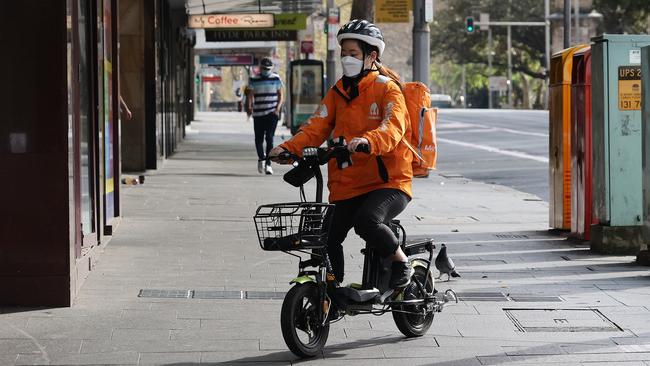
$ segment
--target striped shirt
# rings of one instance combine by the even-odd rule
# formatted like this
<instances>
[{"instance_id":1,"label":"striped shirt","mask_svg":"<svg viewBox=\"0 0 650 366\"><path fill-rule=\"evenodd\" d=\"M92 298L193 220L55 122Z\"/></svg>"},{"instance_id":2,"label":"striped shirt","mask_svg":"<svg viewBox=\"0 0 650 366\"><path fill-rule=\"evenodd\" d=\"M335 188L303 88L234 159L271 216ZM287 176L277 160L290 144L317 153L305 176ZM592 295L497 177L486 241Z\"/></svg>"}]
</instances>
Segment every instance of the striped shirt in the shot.
<instances>
[{"instance_id":1,"label":"striped shirt","mask_svg":"<svg viewBox=\"0 0 650 366\"><path fill-rule=\"evenodd\" d=\"M283 84L278 74L274 73L265 78L263 77L252 77L249 81L249 85L252 90L254 96L253 103L253 117L260 117L269 114L277 109L279 101L279 92L283 86Z\"/></svg>"}]
</instances>

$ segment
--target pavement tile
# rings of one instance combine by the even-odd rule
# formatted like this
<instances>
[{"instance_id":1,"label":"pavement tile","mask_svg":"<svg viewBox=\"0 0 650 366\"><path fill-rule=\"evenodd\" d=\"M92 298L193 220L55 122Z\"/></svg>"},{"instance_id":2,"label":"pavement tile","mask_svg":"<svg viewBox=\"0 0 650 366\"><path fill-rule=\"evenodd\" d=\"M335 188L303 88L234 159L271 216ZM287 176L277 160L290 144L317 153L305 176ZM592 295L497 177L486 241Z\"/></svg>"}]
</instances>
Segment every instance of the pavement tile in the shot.
<instances>
[{"instance_id":1,"label":"pavement tile","mask_svg":"<svg viewBox=\"0 0 650 366\"><path fill-rule=\"evenodd\" d=\"M616 362L583 362L582 361L581 366L645 366L648 364L643 361L618 361Z\"/></svg>"},{"instance_id":2,"label":"pavement tile","mask_svg":"<svg viewBox=\"0 0 650 366\"><path fill-rule=\"evenodd\" d=\"M619 345L644 345L642 346L650 345L650 336L642 336L636 337L611 337L612 341Z\"/></svg>"},{"instance_id":3,"label":"pavement tile","mask_svg":"<svg viewBox=\"0 0 650 366\"><path fill-rule=\"evenodd\" d=\"M0 365L14 365L15 362L18 356L18 353L0 353Z\"/></svg>"},{"instance_id":4,"label":"pavement tile","mask_svg":"<svg viewBox=\"0 0 650 366\"><path fill-rule=\"evenodd\" d=\"M386 357L380 344L368 344L364 342L348 342L350 343L334 346L326 347L323 352L325 359L335 359L339 360L344 359L381 359Z\"/></svg>"},{"instance_id":5,"label":"pavement tile","mask_svg":"<svg viewBox=\"0 0 650 366\"><path fill-rule=\"evenodd\" d=\"M150 353L144 352L140 354L139 365L150 365L173 364L199 364L201 360L201 352L172 352Z\"/></svg>"},{"instance_id":6,"label":"pavement tile","mask_svg":"<svg viewBox=\"0 0 650 366\"><path fill-rule=\"evenodd\" d=\"M63 339L107 339L110 337L113 323L118 321L120 318L97 316L95 317L65 318L43 317L30 318L25 331L32 337L39 339L52 339L56 338Z\"/></svg>"},{"instance_id":7,"label":"pavement tile","mask_svg":"<svg viewBox=\"0 0 650 366\"><path fill-rule=\"evenodd\" d=\"M15 354L19 353L23 354L34 353L42 353L43 351L48 354L75 353L79 353L82 344L82 340L56 339L0 339L0 354Z\"/></svg>"},{"instance_id":8,"label":"pavement tile","mask_svg":"<svg viewBox=\"0 0 650 366\"><path fill-rule=\"evenodd\" d=\"M30 354L20 354L16 362L16 365L41 365L45 364L64 365L133 365L137 364L139 356L137 352L111 352L109 353L79 354L63 354L49 359L49 362L44 362L45 360L38 355Z\"/></svg>"},{"instance_id":9,"label":"pavement tile","mask_svg":"<svg viewBox=\"0 0 650 366\"><path fill-rule=\"evenodd\" d=\"M0 339L23 338L29 338L29 335L25 331L27 324L28 319L23 317L8 317L4 315L0 315Z\"/></svg>"},{"instance_id":10,"label":"pavement tile","mask_svg":"<svg viewBox=\"0 0 650 366\"><path fill-rule=\"evenodd\" d=\"M96 353L117 352L132 351L158 353L167 352L224 352L229 351L233 352L258 351L260 348L260 343L258 339L246 340L233 340L229 339L215 340L204 339L183 341L169 340L162 341L158 340L132 340L125 339L112 341L100 340L94 340L84 341L81 351L81 353Z\"/></svg>"},{"instance_id":11,"label":"pavement tile","mask_svg":"<svg viewBox=\"0 0 650 366\"><path fill-rule=\"evenodd\" d=\"M201 352L201 364L235 364L239 365L260 363L274 365L291 365L293 362L301 360L299 358L288 351L249 351L245 352Z\"/></svg>"},{"instance_id":12,"label":"pavement tile","mask_svg":"<svg viewBox=\"0 0 650 366\"><path fill-rule=\"evenodd\" d=\"M501 350L508 356L524 356L547 355L560 355L569 353L573 353L564 347L553 344L540 344L542 345L518 346L501 346ZM586 348L591 347L592 349L597 348L593 346L585 345Z\"/></svg>"},{"instance_id":13,"label":"pavement tile","mask_svg":"<svg viewBox=\"0 0 650 366\"><path fill-rule=\"evenodd\" d=\"M134 341L141 340L155 340L164 341L170 339L170 330L166 329L126 329L118 328L113 330L111 340L120 341L126 341L130 340Z\"/></svg>"},{"instance_id":14,"label":"pavement tile","mask_svg":"<svg viewBox=\"0 0 650 366\"><path fill-rule=\"evenodd\" d=\"M276 330L272 328L269 329L253 330L252 329L247 332L233 332L233 329L222 328L220 329L210 329L188 330L171 330L171 340L186 341L204 339L216 340L231 339L259 339L264 338L277 337L281 335L281 331L278 329Z\"/></svg>"}]
</instances>

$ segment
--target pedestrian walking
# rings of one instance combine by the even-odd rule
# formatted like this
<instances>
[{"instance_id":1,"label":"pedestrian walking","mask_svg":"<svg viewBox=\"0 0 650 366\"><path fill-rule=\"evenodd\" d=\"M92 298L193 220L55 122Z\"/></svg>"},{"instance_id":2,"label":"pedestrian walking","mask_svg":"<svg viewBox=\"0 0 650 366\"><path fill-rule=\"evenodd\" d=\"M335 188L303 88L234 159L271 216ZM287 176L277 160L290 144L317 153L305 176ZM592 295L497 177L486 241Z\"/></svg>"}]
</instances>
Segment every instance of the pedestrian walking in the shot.
<instances>
[{"instance_id":1,"label":"pedestrian walking","mask_svg":"<svg viewBox=\"0 0 650 366\"><path fill-rule=\"evenodd\" d=\"M270 175L274 172L271 167L271 161L267 158L270 152L273 148L274 136L284 99L282 91L283 85L279 75L272 72L273 66L273 62L269 57L264 57L260 62L260 76L252 77L249 82L249 93L247 96L247 113L252 114L254 122L255 144L258 157L258 173Z\"/></svg>"}]
</instances>

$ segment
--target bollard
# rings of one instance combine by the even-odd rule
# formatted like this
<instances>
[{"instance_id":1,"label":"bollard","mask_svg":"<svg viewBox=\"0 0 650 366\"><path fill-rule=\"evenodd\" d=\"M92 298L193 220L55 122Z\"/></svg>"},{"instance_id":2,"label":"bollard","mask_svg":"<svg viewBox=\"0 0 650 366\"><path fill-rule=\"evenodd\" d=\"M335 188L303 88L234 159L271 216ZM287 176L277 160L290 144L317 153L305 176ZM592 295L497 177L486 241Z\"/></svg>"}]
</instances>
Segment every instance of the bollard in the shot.
<instances>
[{"instance_id":1,"label":"bollard","mask_svg":"<svg viewBox=\"0 0 650 366\"><path fill-rule=\"evenodd\" d=\"M598 224L592 225L591 232L591 250L601 253L625 255L638 253L644 246L642 235L642 210L641 121L641 98L640 47L650 45L650 35L615 35L605 34L592 39L592 99L593 175L593 211Z\"/></svg>"}]
</instances>

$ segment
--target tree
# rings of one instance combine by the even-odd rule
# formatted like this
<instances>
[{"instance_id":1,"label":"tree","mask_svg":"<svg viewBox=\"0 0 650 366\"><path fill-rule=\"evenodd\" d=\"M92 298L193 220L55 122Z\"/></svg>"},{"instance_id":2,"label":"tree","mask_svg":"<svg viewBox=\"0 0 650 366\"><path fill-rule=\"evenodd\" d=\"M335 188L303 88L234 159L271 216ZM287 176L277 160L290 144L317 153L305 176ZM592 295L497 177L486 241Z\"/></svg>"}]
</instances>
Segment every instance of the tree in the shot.
<instances>
[{"instance_id":1,"label":"tree","mask_svg":"<svg viewBox=\"0 0 650 366\"><path fill-rule=\"evenodd\" d=\"M353 0L351 13L350 20L355 19L364 19L373 23L374 19L374 0Z\"/></svg>"},{"instance_id":2,"label":"tree","mask_svg":"<svg viewBox=\"0 0 650 366\"><path fill-rule=\"evenodd\" d=\"M604 32L617 34L624 33L632 34L647 33L650 27L649 21L650 11L650 1L646 0L593 0L593 7L603 14L603 28Z\"/></svg>"},{"instance_id":3,"label":"tree","mask_svg":"<svg viewBox=\"0 0 650 366\"><path fill-rule=\"evenodd\" d=\"M446 59L455 63L465 63L488 64L488 52L487 31L477 30L472 34L468 34L465 30L465 20L468 15L477 17L481 13L490 13L492 20L529 21L541 21L544 15L543 2L538 0L521 0L513 1L489 0L478 2L474 0L448 0L446 9L439 11L431 28L431 49L434 54L442 54ZM543 69L544 57L544 27L512 27L512 45L513 49L512 60L513 72L521 72L537 79L545 79L545 74ZM507 65L506 34L508 30L504 27L492 27L493 41L493 66L498 70L504 70Z\"/></svg>"}]
</instances>

